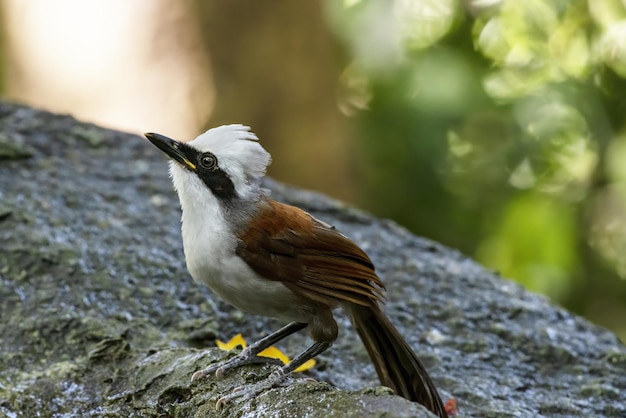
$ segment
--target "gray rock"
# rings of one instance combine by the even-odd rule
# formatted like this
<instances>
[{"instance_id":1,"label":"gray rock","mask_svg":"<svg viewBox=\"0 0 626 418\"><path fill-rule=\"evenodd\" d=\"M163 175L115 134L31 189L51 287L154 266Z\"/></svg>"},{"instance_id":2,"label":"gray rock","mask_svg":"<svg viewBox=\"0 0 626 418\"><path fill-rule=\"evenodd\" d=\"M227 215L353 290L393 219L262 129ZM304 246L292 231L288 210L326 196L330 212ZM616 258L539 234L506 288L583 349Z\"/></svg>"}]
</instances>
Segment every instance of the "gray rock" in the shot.
<instances>
[{"instance_id":1,"label":"gray rock","mask_svg":"<svg viewBox=\"0 0 626 418\"><path fill-rule=\"evenodd\" d=\"M10 156L0 160L0 415L12 417L129 416L213 416L215 401L241 384L262 379L275 365L244 366L218 381L212 378L191 384L191 373L230 354L212 347L215 337L226 339L241 331L250 341L282 324L238 312L215 299L208 290L193 283L185 269L180 238L178 202L169 182L164 156L143 138L81 123L67 117L0 102L0 148L12 150ZM388 290L387 312L426 364L446 400L456 398L460 416L493 417L582 416L626 416L626 349L612 333L600 328L495 275L455 251L413 235L392 222L375 218L322 196L268 181L274 198L303 207L348 234L371 255ZM430 416L420 407L381 389L363 347L344 316L339 314L340 336L334 348L318 358L318 366L307 375L319 381L272 389L251 401L234 402L224 414L228 416L390 417ZM306 335L289 337L280 347L292 356L308 344Z\"/></svg>"}]
</instances>

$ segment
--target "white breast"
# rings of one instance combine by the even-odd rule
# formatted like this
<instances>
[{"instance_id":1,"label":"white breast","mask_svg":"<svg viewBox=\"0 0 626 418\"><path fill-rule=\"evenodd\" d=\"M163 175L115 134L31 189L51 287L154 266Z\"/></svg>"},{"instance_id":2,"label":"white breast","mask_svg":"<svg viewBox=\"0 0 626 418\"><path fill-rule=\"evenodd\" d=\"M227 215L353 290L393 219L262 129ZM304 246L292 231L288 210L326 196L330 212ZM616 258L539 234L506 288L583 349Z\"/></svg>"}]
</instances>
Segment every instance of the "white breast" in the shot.
<instances>
[{"instance_id":1,"label":"white breast","mask_svg":"<svg viewBox=\"0 0 626 418\"><path fill-rule=\"evenodd\" d=\"M308 322L310 315L298 300L296 296L280 282L266 279L259 276L235 253L237 242L236 236L225 219L222 207L217 199L207 189L194 191L203 194L199 200L197 194L182 193L177 186L182 208L182 235L187 268L195 281L206 285L215 293L227 302L245 312L284 319L289 321ZM176 186L176 175L172 175Z\"/></svg>"}]
</instances>

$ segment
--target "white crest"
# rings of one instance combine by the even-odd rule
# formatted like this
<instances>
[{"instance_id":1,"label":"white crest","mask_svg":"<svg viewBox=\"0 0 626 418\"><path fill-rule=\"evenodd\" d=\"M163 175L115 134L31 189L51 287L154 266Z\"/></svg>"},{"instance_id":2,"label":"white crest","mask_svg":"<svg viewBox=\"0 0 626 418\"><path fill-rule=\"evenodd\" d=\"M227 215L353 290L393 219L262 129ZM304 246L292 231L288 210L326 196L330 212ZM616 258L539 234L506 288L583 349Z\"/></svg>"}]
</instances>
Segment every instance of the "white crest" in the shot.
<instances>
[{"instance_id":1,"label":"white crest","mask_svg":"<svg viewBox=\"0 0 626 418\"><path fill-rule=\"evenodd\" d=\"M257 136L246 126L239 124L231 124L210 129L187 144L203 152L209 151L217 157L219 167L229 175L239 196L245 199L253 197L258 194L260 182L266 171L267 166L271 163L271 156L258 142Z\"/></svg>"}]
</instances>

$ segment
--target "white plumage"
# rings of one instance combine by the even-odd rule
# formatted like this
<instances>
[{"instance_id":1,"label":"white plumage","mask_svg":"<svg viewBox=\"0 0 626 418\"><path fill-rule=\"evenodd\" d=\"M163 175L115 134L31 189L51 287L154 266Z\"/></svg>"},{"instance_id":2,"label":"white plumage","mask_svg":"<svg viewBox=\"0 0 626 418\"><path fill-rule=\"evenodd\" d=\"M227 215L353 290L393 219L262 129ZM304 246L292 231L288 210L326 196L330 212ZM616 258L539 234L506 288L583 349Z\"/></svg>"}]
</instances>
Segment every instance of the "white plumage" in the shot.
<instances>
[{"instance_id":1,"label":"white plumage","mask_svg":"<svg viewBox=\"0 0 626 418\"><path fill-rule=\"evenodd\" d=\"M182 210L182 235L187 267L195 281L204 284L226 301L244 311L289 320L308 321L308 313L289 308L299 306L293 293L278 281L269 281L260 277L239 257L235 255L236 237L232 223L227 220L233 213L225 213L226 209L196 174L186 169L175 161L170 161L170 171L174 186L179 196ZM238 196L245 201L254 201L259 199L261 193L260 184L266 168L271 160L270 155L258 142L256 135L246 126L237 124L217 127L209 130L186 144L200 151L213 153L218 159L219 167L230 175ZM281 301L273 310L271 301ZM294 303L283 303L290 300Z\"/></svg>"}]
</instances>

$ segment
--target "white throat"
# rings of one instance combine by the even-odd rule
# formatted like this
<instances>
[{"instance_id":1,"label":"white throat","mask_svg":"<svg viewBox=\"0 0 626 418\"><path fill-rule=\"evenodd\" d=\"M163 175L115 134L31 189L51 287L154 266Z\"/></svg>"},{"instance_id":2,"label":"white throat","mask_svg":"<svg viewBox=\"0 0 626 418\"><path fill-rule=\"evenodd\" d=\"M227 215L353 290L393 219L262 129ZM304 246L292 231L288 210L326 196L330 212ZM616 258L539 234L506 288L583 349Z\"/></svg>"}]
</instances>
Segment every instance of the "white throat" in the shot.
<instances>
[{"instance_id":1,"label":"white throat","mask_svg":"<svg viewBox=\"0 0 626 418\"><path fill-rule=\"evenodd\" d=\"M239 202L240 208L228 208L219 198L215 197L195 174L184 169L176 163L172 163L170 170L174 184L180 200L182 212L182 235L186 262L189 272L195 281L206 285L223 299L243 311L281 318L290 321L309 321L308 314L299 308L292 310L288 306L299 306L296 300L296 296L281 283L261 278L236 254L238 239L235 229L237 218L245 222L256 206L257 201ZM279 303L274 306L267 300L288 301Z\"/></svg>"},{"instance_id":2,"label":"white throat","mask_svg":"<svg viewBox=\"0 0 626 418\"><path fill-rule=\"evenodd\" d=\"M170 166L170 171L174 186L179 196L182 211L181 228L186 264L191 275L196 282L204 283L218 293L219 282L221 274L222 264L226 258L234 254L236 243L236 236L227 220L223 205L218 200L194 173L189 172L174 162Z\"/></svg>"}]
</instances>

